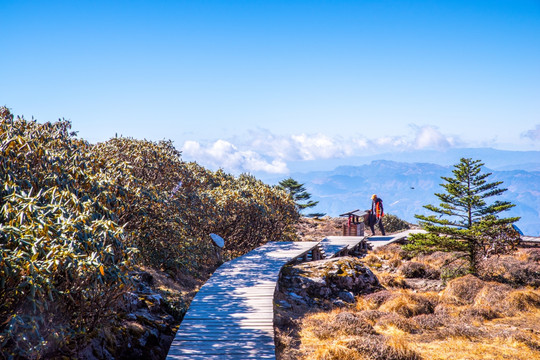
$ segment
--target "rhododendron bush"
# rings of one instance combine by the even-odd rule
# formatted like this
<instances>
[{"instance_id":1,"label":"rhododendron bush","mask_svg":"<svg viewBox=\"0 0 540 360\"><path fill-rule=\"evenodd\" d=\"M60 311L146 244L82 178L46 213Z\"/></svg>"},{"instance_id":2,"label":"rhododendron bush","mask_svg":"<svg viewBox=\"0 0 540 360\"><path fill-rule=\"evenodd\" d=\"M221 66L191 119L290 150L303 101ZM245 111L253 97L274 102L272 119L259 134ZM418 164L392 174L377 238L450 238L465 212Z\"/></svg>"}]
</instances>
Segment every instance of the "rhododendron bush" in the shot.
<instances>
[{"instance_id":1,"label":"rhododendron bush","mask_svg":"<svg viewBox=\"0 0 540 360\"><path fill-rule=\"evenodd\" d=\"M185 273L196 277L200 269L219 265L218 251L208 234L215 233L225 238L224 257L229 258L242 254L268 241L294 240L293 226L299 216L292 199L283 191L265 184L249 175L232 176L221 171L213 172L193 163L185 163L170 141L155 142L128 138L114 138L106 142L93 145L70 132L71 124L64 120L45 124L14 117L5 106L0 111L0 347L6 356L40 358L52 349L75 344L89 332L107 324L112 319L130 285L130 270L139 264L166 271L173 277Z\"/></svg>"}]
</instances>

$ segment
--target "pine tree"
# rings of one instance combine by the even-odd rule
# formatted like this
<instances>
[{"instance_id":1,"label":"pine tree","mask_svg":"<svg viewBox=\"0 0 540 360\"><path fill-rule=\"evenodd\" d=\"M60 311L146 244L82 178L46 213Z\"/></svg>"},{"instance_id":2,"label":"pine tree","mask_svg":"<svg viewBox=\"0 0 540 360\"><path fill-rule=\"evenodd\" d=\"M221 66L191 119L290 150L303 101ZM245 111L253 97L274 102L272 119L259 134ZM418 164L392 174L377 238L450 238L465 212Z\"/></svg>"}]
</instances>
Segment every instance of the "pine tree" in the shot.
<instances>
[{"instance_id":1,"label":"pine tree","mask_svg":"<svg viewBox=\"0 0 540 360\"><path fill-rule=\"evenodd\" d=\"M290 177L279 182L278 188L287 191L291 196L295 202L297 206L299 211L316 206L318 203L318 201L311 201L311 195L306 190L303 183L301 184L292 178ZM322 213L312 213L307 216L314 217L320 217L326 215ZM305 203L300 203L305 201Z\"/></svg>"},{"instance_id":2,"label":"pine tree","mask_svg":"<svg viewBox=\"0 0 540 360\"><path fill-rule=\"evenodd\" d=\"M491 173L482 173L483 163L479 160L473 160L469 158L462 158L459 164L454 165L453 177L441 177L446 183L440 184L446 192L434 194L442 201L439 206L427 205L423 207L436 214L427 216L421 215L415 215L427 233L412 235L410 244L405 247L408 251L417 252L431 252L435 251L456 252L459 257L466 259L471 273L477 273L479 263L484 259L492 255L509 251L514 248L519 240L519 235L512 226L513 222L519 221L519 217L499 218L498 214L516 206L508 201L495 201L488 204L485 199L503 194L507 189L499 188L501 181L486 182Z\"/></svg>"}]
</instances>

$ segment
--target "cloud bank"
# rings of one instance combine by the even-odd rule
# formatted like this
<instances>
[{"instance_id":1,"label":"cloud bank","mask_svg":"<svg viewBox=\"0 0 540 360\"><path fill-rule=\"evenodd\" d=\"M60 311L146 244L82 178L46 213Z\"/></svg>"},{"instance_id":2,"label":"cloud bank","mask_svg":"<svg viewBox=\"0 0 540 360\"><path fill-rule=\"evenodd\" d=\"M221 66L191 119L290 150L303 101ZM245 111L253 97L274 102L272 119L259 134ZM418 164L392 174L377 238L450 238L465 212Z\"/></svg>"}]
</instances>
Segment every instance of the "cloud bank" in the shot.
<instances>
[{"instance_id":1,"label":"cloud bank","mask_svg":"<svg viewBox=\"0 0 540 360\"><path fill-rule=\"evenodd\" d=\"M522 137L528 138L534 141L540 141L540 124L537 124L535 128L527 131L521 135L523 136Z\"/></svg>"},{"instance_id":2,"label":"cloud bank","mask_svg":"<svg viewBox=\"0 0 540 360\"><path fill-rule=\"evenodd\" d=\"M263 172L277 174L285 174L289 172L287 163L291 161L305 161L342 158L361 155L368 155L385 152L431 149L443 150L462 144L458 138L442 134L437 127L411 125L413 136L387 137L381 137L370 139L360 136L345 137L303 133L283 136L262 129L250 131L244 136L228 140L220 139L211 141L206 143L192 140L185 141L182 147L183 157L214 169L221 168L233 173L250 172Z\"/></svg>"},{"instance_id":3,"label":"cloud bank","mask_svg":"<svg viewBox=\"0 0 540 360\"><path fill-rule=\"evenodd\" d=\"M210 166L212 168L222 168L235 173L244 172L258 172L260 171L270 173L288 173L287 164L281 158L276 158L269 161L255 151L249 150L241 150L236 146L225 140L220 139L206 146L201 145L198 141L186 141L182 148L183 154L204 165Z\"/></svg>"}]
</instances>

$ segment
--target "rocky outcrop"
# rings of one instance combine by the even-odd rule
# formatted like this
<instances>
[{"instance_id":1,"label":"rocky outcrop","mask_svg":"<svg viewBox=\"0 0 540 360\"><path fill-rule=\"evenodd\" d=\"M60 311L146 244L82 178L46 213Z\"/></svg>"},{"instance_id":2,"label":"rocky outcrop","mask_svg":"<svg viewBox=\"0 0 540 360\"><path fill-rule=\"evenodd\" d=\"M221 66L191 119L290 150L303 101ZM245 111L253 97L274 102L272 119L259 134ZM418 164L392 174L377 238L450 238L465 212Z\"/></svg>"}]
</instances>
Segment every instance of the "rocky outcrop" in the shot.
<instances>
[{"instance_id":1,"label":"rocky outcrop","mask_svg":"<svg viewBox=\"0 0 540 360\"><path fill-rule=\"evenodd\" d=\"M340 257L286 266L282 270L279 288L284 297L278 300L277 304L285 308L296 304L326 308L330 306L346 306L355 302L355 296L383 289L376 276L356 257Z\"/></svg>"},{"instance_id":2,"label":"rocky outcrop","mask_svg":"<svg viewBox=\"0 0 540 360\"><path fill-rule=\"evenodd\" d=\"M148 272L141 271L134 275L135 286L131 292L127 293L123 301L125 307L112 322L111 326L89 335L91 339L84 348L77 353L77 358L86 360L103 359L144 359L155 360L165 358L179 323L185 313L186 305L182 303L174 304L164 299L161 295L152 289L153 278Z\"/></svg>"}]
</instances>

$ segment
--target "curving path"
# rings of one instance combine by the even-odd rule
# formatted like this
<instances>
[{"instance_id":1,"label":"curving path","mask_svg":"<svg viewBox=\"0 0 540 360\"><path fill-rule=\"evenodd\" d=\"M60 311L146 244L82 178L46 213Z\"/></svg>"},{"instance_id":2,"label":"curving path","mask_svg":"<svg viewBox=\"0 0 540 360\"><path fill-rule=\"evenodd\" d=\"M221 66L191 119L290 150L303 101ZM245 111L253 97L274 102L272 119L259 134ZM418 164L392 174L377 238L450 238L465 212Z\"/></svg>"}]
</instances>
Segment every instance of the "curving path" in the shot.
<instances>
[{"instance_id":1,"label":"curving path","mask_svg":"<svg viewBox=\"0 0 540 360\"><path fill-rule=\"evenodd\" d=\"M317 247L318 242L273 242L258 248L241 257L223 264L201 288L193 300L171 345L167 359L171 360L190 359L275 359L273 316L273 304L274 292L281 268L288 263L302 257Z\"/></svg>"},{"instance_id":2,"label":"curving path","mask_svg":"<svg viewBox=\"0 0 540 360\"><path fill-rule=\"evenodd\" d=\"M368 244L373 248L381 247L408 237L410 234L419 233L425 233L425 230L417 229L408 230L398 233L390 235L382 236L371 236L366 238Z\"/></svg>"},{"instance_id":3,"label":"curving path","mask_svg":"<svg viewBox=\"0 0 540 360\"><path fill-rule=\"evenodd\" d=\"M275 359L273 312L274 293L281 269L286 263L339 256L355 250L359 247L366 249L365 237L350 237L330 236L319 242L272 242L258 248L243 256L223 264L201 288L193 300L170 347L167 359L172 360L190 359L194 360L265 359ZM373 247L382 246L406 237L411 231L384 237L370 237L366 240Z\"/></svg>"}]
</instances>

